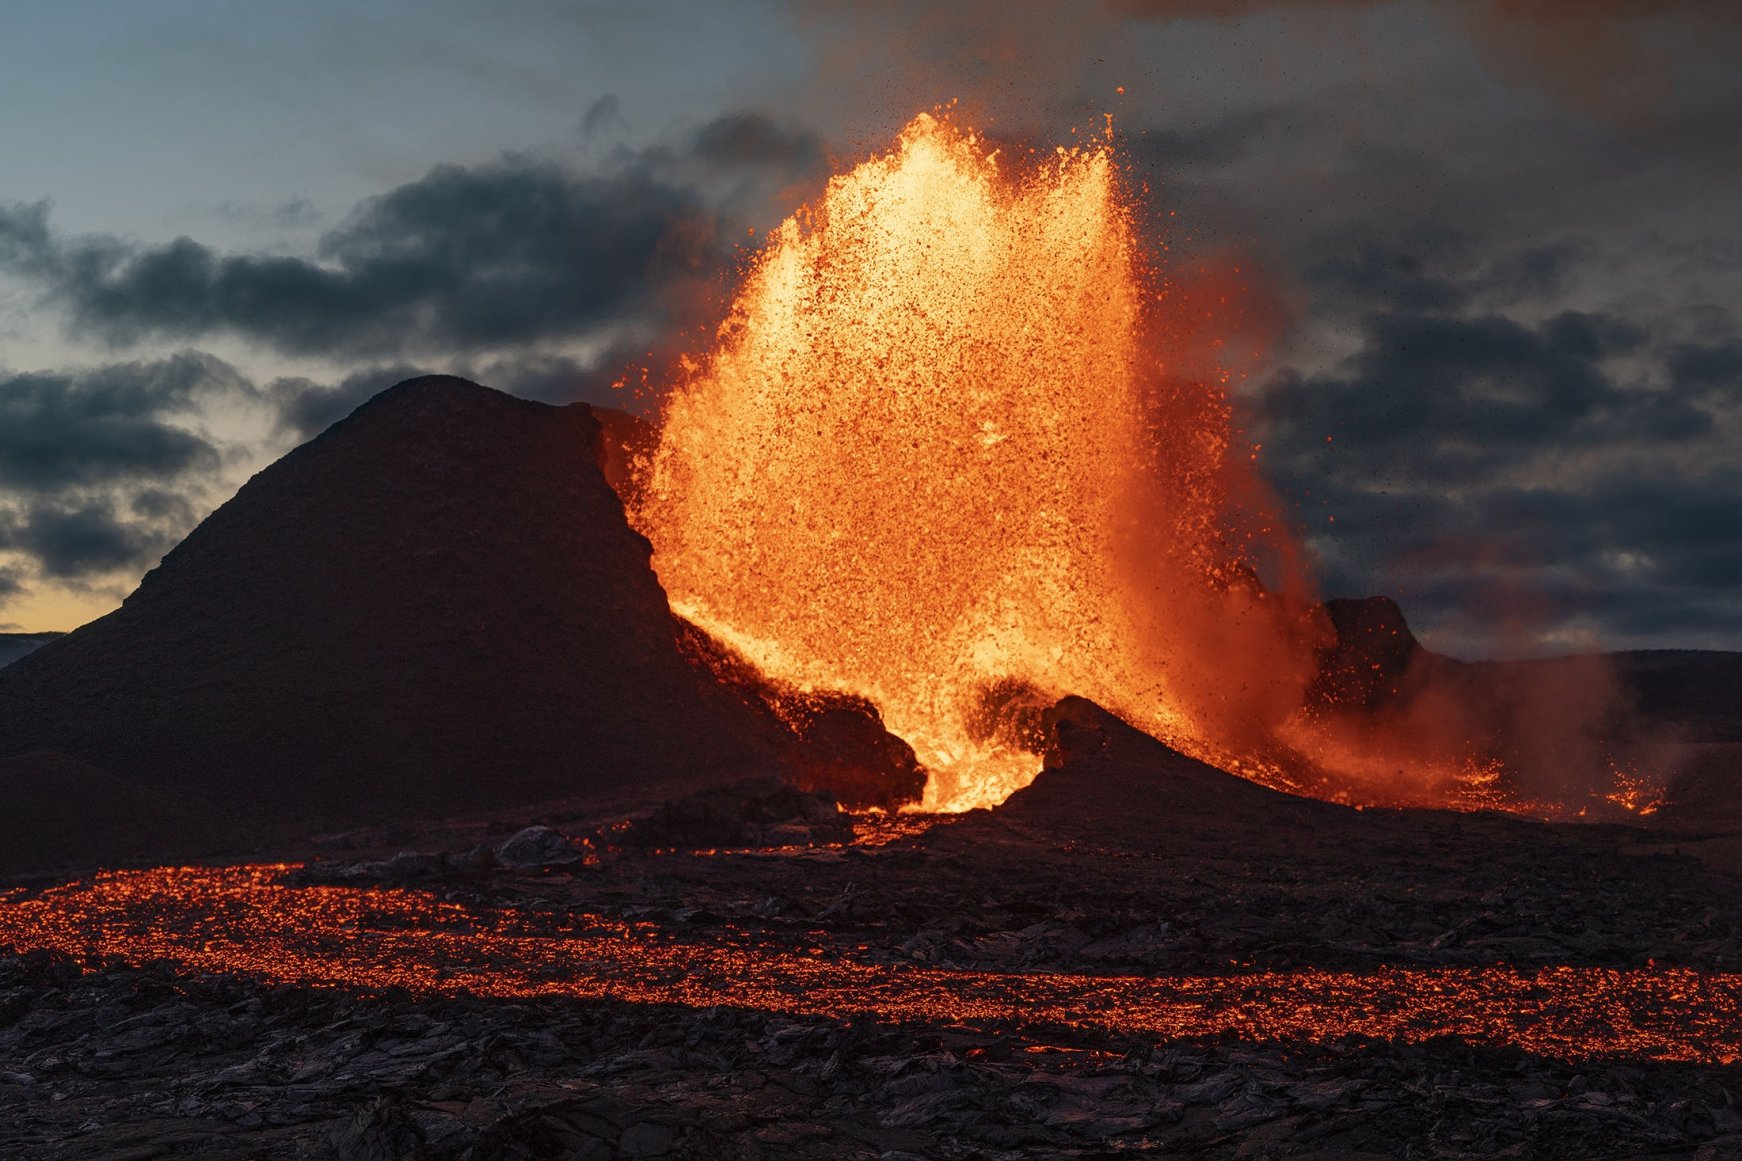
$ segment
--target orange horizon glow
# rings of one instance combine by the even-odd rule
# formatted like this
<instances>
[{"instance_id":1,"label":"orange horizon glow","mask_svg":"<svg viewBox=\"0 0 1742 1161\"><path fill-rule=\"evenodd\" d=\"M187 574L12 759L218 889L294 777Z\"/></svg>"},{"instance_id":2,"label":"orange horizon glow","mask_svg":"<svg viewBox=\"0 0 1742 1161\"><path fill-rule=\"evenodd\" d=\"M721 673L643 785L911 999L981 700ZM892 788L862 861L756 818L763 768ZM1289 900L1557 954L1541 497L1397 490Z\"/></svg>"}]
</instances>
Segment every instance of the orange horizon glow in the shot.
<instances>
[{"instance_id":1,"label":"orange horizon glow","mask_svg":"<svg viewBox=\"0 0 1742 1161\"><path fill-rule=\"evenodd\" d=\"M115 592L95 591L71 591L43 586L36 586L12 597L0 611L0 625L11 626L2 631L29 634L63 633L69 632L113 611L120 606L121 596Z\"/></svg>"}]
</instances>

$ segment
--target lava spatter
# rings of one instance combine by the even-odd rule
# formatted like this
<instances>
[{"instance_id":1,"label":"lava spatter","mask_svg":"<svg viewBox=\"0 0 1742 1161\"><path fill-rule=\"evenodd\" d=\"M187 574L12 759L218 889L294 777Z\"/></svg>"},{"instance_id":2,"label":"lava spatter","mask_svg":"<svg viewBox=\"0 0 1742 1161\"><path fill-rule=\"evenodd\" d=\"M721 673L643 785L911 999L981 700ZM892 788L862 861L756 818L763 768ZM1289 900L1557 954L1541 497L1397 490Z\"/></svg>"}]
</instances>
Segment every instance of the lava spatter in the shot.
<instances>
[{"instance_id":1,"label":"lava spatter","mask_svg":"<svg viewBox=\"0 0 1742 1161\"><path fill-rule=\"evenodd\" d=\"M1238 767L1297 705L1310 668L1298 625L1281 626L1229 521L1228 478L1237 470L1221 384L1173 380L1151 344L1156 304L1109 141L1015 163L949 120L921 114L890 151L833 180L821 200L781 226L757 260L713 351L671 395L635 519L655 545L655 567L676 609L740 651L773 679L804 689L833 687L871 698L932 773L924 807L952 811L998 803L1039 771L1038 759L984 723L987 696L1018 685L1039 702L1069 692L1091 697L1194 753Z\"/></svg>"}]
</instances>

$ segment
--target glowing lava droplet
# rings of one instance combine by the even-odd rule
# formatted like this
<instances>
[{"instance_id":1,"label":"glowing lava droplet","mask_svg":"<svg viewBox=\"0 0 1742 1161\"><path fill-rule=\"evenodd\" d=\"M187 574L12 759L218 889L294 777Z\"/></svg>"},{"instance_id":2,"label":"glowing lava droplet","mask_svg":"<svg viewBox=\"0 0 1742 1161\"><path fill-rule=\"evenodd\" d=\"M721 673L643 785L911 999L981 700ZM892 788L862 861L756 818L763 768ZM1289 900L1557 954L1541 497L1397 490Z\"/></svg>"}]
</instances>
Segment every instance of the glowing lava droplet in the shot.
<instances>
[{"instance_id":1,"label":"glowing lava droplet","mask_svg":"<svg viewBox=\"0 0 1742 1161\"><path fill-rule=\"evenodd\" d=\"M1311 656L1257 585L1229 520L1230 438L1221 386L1172 382L1146 348L1153 300L1108 144L1059 152L1013 175L977 136L921 114L890 152L833 179L822 199L771 235L711 353L668 400L661 443L645 471L637 523L655 545L654 564L675 608L784 683L869 696L933 774L925 806L950 811L998 803L1036 774L1040 763L992 719L1012 697L1035 705L1067 692L1090 697L1187 750L1236 768L1298 707Z\"/></svg>"}]
</instances>

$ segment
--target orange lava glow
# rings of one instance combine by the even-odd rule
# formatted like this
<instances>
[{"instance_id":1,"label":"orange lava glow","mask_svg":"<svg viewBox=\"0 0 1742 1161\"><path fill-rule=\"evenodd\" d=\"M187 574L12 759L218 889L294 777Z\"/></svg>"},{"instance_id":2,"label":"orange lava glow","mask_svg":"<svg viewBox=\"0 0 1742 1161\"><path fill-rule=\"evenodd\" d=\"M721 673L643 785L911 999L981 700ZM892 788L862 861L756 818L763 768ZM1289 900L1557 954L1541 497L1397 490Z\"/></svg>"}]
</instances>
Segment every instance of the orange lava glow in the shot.
<instances>
[{"instance_id":1,"label":"orange lava glow","mask_svg":"<svg viewBox=\"0 0 1742 1161\"><path fill-rule=\"evenodd\" d=\"M1562 667L1552 689L1516 681L1501 719L1442 689L1413 697L1400 713L1341 712L1312 699L1320 649L1334 640L1293 537L1257 470L1258 449L1237 438L1227 387L1236 369L1256 367L1287 312L1239 266L1162 271L1149 267L1112 139L1010 158L945 115L920 114L889 150L832 179L822 197L768 235L711 350L685 360L665 399L659 446L636 461L631 517L656 547L653 564L676 610L789 690L856 693L874 703L929 772L921 811L951 812L996 805L1039 773L1037 713L1067 693L1087 697L1186 754L1269 786L1357 805L1425 805L1577 817L1639 813L1646 796L1618 782L1609 794L1586 735L1612 700L1601 675Z\"/></svg>"},{"instance_id":2,"label":"orange lava glow","mask_svg":"<svg viewBox=\"0 0 1742 1161\"><path fill-rule=\"evenodd\" d=\"M466 993L497 998L567 997L698 1007L728 1006L829 1019L861 1015L886 1021L1082 1032L1167 1041L1235 1037L1251 1042L1321 1043L1351 1036L1412 1044L1442 1036L1569 1060L1602 1057L1730 1064L1742 1054L1742 975L1677 969L1617 970L1563 966L1524 971L1503 967L1442 969L1389 968L1367 973L1298 970L1195 977L1134 977L951 971L853 960L818 946L774 946L731 932L706 941L674 937L655 927L583 915L552 916L471 908L400 888L295 887L281 883L289 865L109 872L33 895L19 890L0 895L0 946L173 964L184 970L237 974L272 983L339 987L367 993L398 986L427 995Z\"/></svg>"},{"instance_id":3,"label":"orange lava glow","mask_svg":"<svg viewBox=\"0 0 1742 1161\"><path fill-rule=\"evenodd\" d=\"M1091 698L1182 749L1229 769L1289 786L1278 743L1312 673L1315 627L1301 602L1278 598L1257 585L1255 558L1289 556L1273 522L1250 518L1258 488L1246 448L1235 449L1223 384L1179 373L1154 348L1195 327L1168 314L1166 287L1146 270L1109 140L1014 163L947 119L919 115L890 152L833 179L823 197L770 235L717 342L668 398L659 447L643 468L636 522L655 545L654 564L675 608L790 687L843 690L870 698L932 774L922 809L947 812L997 804L1039 771L1009 715L1073 693Z\"/></svg>"}]
</instances>

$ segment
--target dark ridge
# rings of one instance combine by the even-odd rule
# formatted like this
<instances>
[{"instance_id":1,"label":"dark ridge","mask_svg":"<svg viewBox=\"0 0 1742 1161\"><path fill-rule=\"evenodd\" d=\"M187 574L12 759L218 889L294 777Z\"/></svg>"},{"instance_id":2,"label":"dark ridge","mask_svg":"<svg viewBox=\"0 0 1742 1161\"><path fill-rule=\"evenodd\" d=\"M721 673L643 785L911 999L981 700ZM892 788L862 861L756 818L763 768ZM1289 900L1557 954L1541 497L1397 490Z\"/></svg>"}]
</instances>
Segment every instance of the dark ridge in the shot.
<instances>
[{"instance_id":1,"label":"dark ridge","mask_svg":"<svg viewBox=\"0 0 1742 1161\"><path fill-rule=\"evenodd\" d=\"M1420 646L1395 602L1385 597L1328 600L1323 607L1335 632L1334 642L1319 653L1320 672L1309 691L1309 702L1322 712L1402 718L1416 699L1432 695L1443 712L1453 706L1474 744L1509 761L1564 767L1563 781L1608 755L1626 760L1644 755L1648 767L1663 768L1666 753L1674 773L1667 788L1666 817L1742 816L1742 653L1699 650L1647 650L1464 662ZM1542 753L1545 728L1559 728L1548 753Z\"/></svg>"},{"instance_id":2,"label":"dark ridge","mask_svg":"<svg viewBox=\"0 0 1742 1161\"><path fill-rule=\"evenodd\" d=\"M1247 828L1284 833L1307 832L1357 816L1353 809L1272 790L1189 757L1141 731L1092 702L1075 696L1064 698L1044 714L1043 727L1049 739L1042 772L1029 786L1016 792L992 813L1001 820L1033 826L1062 837L1141 850L1175 840L1181 833L1201 831L1223 834Z\"/></svg>"},{"instance_id":3,"label":"dark ridge","mask_svg":"<svg viewBox=\"0 0 1742 1161\"><path fill-rule=\"evenodd\" d=\"M647 788L659 792L767 770L780 741L768 722L695 669L678 651L677 626L650 566L650 545L631 529L601 470L600 426L585 404L551 408L446 376L402 382L258 474L164 558L120 609L0 670L0 757L50 749L166 797L205 800L250 832L268 835ZM25 807L17 782L0 772L0 815ZM214 815L213 843L230 837Z\"/></svg>"},{"instance_id":4,"label":"dark ridge","mask_svg":"<svg viewBox=\"0 0 1742 1161\"><path fill-rule=\"evenodd\" d=\"M201 846L210 834L224 829L207 804L195 803L137 784L58 753L40 751L0 759L0 793L6 805L0 816L0 865L10 869L78 868L94 864L109 866L159 859Z\"/></svg>"},{"instance_id":5,"label":"dark ridge","mask_svg":"<svg viewBox=\"0 0 1742 1161\"><path fill-rule=\"evenodd\" d=\"M1336 634L1333 643L1319 652L1319 674L1308 693L1309 703L1346 709L1377 709L1407 696L1411 667L1426 654L1410 629L1398 604L1387 596L1354 599L1338 598L1326 601L1322 607Z\"/></svg>"},{"instance_id":6,"label":"dark ridge","mask_svg":"<svg viewBox=\"0 0 1742 1161\"><path fill-rule=\"evenodd\" d=\"M1651 651L1610 655L1621 684L1627 690L1635 710L1659 735L1670 734L1692 742L1742 744L1742 653L1709 651Z\"/></svg>"},{"instance_id":7,"label":"dark ridge","mask_svg":"<svg viewBox=\"0 0 1742 1161\"><path fill-rule=\"evenodd\" d=\"M803 790L830 795L844 806L893 810L922 799L927 777L910 745L887 731L878 708L867 699L833 691L801 691L778 688L746 659L693 624L680 618L680 648L689 660L760 717L775 724L783 738L788 776Z\"/></svg>"},{"instance_id":8,"label":"dark ridge","mask_svg":"<svg viewBox=\"0 0 1742 1161\"><path fill-rule=\"evenodd\" d=\"M63 635L58 633L0 633L0 669Z\"/></svg>"},{"instance_id":9,"label":"dark ridge","mask_svg":"<svg viewBox=\"0 0 1742 1161\"><path fill-rule=\"evenodd\" d=\"M616 409L596 406L591 409L602 430L598 462L607 481L628 506L633 506L637 501L638 481L636 471L637 462L650 457L657 446L659 434L657 425L642 417Z\"/></svg>"}]
</instances>

